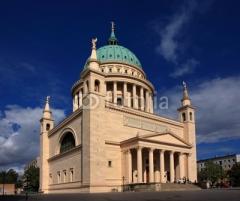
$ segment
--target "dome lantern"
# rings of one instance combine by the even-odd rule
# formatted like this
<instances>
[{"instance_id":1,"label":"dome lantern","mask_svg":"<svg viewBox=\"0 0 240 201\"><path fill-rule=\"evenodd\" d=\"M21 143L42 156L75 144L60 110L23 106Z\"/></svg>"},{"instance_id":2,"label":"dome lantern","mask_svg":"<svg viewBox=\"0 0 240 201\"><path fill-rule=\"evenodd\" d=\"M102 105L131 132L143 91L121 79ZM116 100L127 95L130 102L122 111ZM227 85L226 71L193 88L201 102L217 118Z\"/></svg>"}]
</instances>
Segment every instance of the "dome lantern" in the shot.
<instances>
[{"instance_id":1,"label":"dome lantern","mask_svg":"<svg viewBox=\"0 0 240 201\"><path fill-rule=\"evenodd\" d=\"M115 23L113 22L111 22L111 34L109 39L108 40L109 45L117 45L118 43L118 41L115 35Z\"/></svg>"}]
</instances>

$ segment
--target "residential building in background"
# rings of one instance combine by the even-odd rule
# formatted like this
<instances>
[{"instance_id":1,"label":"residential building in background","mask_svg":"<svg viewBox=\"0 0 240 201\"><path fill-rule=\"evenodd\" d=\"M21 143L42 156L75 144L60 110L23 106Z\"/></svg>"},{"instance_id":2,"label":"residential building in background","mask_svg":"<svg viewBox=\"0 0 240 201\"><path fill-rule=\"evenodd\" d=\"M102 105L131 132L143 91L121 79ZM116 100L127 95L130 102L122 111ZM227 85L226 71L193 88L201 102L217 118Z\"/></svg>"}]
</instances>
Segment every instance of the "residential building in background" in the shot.
<instances>
[{"instance_id":1,"label":"residential building in background","mask_svg":"<svg viewBox=\"0 0 240 201\"><path fill-rule=\"evenodd\" d=\"M231 169L233 165L239 162L240 162L240 154L232 154L230 155L221 156L217 156L210 158L206 159L197 161L197 167L198 171L200 171L206 167L206 162L212 161L212 162L221 166L222 166L223 170L227 170L226 171Z\"/></svg>"},{"instance_id":2,"label":"residential building in background","mask_svg":"<svg viewBox=\"0 0 240 201\"><path fill-rule=\"evenodd\" d=\"M5 195L12 195L16 193L16 191L15 184L0 184L0 196L4 194Z\"/></svg>"}]
</instances>

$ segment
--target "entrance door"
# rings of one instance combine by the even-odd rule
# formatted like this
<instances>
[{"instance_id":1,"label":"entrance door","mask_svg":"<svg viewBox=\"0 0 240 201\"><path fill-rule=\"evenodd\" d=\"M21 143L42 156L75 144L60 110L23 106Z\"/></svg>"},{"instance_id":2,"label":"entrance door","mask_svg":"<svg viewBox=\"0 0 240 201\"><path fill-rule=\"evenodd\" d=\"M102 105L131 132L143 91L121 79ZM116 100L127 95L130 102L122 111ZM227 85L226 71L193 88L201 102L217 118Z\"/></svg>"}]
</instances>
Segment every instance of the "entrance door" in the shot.
<instances>
[{"instance_id":1,"label":"entrance door","mask_svg":"<svg viewBox=\"0 0 240 201\"><path fill-rule=\"evenodd\" d=\"M146 183L149 183L149 166L146 166Z\"/></svg>"},{"instance_id":2,"label":"entrance door","mask_svg":"<svg viewBox=\"0 0 240 201\"><path fill-rule=\"evenodd\" d=\"M170 173L171 172L167 171L167 181L170 181Z\"/></svg>"}]
</instances>

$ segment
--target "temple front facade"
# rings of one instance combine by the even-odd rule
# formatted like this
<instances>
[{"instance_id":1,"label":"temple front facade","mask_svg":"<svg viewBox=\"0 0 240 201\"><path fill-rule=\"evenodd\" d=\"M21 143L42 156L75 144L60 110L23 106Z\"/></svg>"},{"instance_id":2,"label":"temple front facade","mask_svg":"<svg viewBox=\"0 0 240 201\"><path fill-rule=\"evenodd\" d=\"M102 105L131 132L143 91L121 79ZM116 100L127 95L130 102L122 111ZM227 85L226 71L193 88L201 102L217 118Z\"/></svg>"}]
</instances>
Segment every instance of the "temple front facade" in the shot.
<instances>
[{"instance_id":1,"label":"temple front facade","mask_svg":"<svg viewBox=\"0 0 240 201\"><path fill-rule=\"evenodd\" d=\"M128 49L120 45L115 35L114 25L107 45L97 48L97 39L93 39L91 53L78 79L71 89L73 101L73 112L60 123L55 126L50 107L48 96L41 121L40 140L40 191L44 193L102 192L109 192L115 190L121 191L124 186L144 183L149 184L171 183L184 178L192 182L197 181L195 126L195 109L192 105L188 93L186 83L183 87L183 97L179 97L182 106L175 111L179 114L178 121L155 114L153 101L154 87L148 79L138 58Z\"/></svg>"}]
</instances>

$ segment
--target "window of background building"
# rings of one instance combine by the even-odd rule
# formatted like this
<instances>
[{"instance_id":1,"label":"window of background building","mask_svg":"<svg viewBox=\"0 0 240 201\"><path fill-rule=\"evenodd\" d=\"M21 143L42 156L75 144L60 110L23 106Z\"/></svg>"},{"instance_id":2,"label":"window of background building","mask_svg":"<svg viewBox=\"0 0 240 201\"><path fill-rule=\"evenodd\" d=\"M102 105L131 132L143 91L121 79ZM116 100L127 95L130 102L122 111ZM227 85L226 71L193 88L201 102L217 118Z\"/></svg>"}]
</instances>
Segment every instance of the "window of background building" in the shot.
<instances>
[{"instance_id":1,"label":"window of background building","mask_svg":"<svg viewBox=\"0 0 240 201\"><path fill-rule=\"evenodd\" d=\"M112 167L112 161L110 159L108 162L108 167Z\"/></svg>"}]
</instances>

